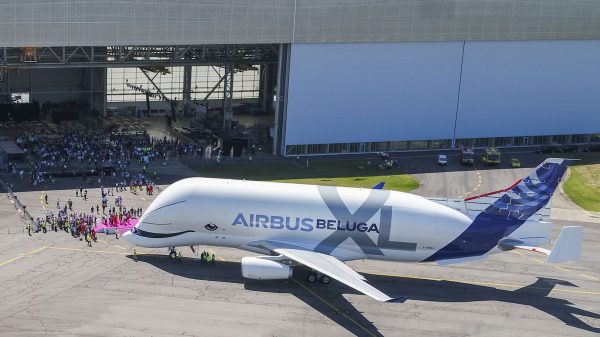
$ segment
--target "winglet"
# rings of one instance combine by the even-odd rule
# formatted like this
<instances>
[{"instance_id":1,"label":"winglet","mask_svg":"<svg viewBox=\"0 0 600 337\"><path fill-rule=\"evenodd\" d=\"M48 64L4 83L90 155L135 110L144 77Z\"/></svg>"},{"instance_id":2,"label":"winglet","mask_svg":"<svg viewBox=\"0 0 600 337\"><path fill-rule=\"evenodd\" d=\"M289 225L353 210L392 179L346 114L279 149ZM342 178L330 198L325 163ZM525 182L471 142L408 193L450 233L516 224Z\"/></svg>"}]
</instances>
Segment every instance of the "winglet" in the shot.
<instances>
[{"instance_id":1,"label":"winglet","mask_svg":"<svg viewBox=\"0 0 600 337\"><path fill-rule=\"evenodd\" d=\"M381 190L382 190L385 184L385 182L383 181L381 182L380 182L374 186L373 185L372 189Z\"/></svg>"},{"instance_id":2,"label":"winglet","mask_svg":"<svg viewBox=\"0 0 600 337\"><path fill-rule=\"evenodd\" d=\"M547 259L547 262L552 263L556 263L579 260L581 256L581 249L583 233L583 228L579 226L567 226L562 229Z\"/></svg>"}]
</instances>

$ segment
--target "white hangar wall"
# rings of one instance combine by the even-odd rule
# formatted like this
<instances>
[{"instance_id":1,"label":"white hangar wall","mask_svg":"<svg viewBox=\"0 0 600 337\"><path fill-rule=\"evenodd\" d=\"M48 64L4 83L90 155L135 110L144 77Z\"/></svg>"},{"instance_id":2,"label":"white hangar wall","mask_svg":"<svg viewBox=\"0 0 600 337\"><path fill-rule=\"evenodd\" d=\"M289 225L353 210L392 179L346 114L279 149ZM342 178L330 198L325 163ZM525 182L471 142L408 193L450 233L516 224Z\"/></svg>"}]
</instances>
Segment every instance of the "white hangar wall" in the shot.
<instances>
[{"instance_id":1,"label":"white hangar wall","mask_svg":"<svg viewBox=\"0 0 600 337\"><path fill-rule=\"evenodd\" d=\"M285 139L287 145L429 140L471 138L600 133L600 40L585 41L531 41L465 42L452 42L335 44L293 44L291 51Z\"/></svg>"},{"instance_id":2,"label":"white hangar wall","mask_svg":"<svg viewBox=\"0 0 600 337\"><path fill-rule=\"evenodd\" d=\"M352 44L294 44L291 49L286 129L286 144L317 144L355 142L375 142L380 141L452 138L463 42L440 42L436 43L380 43Z\"/></svg>"},{"instance_id":3,"label":"white hangar wall","mask_svg":"<svg viewBox=\"0 0 600 337\"><path fill-rule=\"evenodd\" d=\"M583 134L600 132L600 41L514 41L510 42L467 42L465 48L456 138L499 137L532 135Z\"/></svg>"}]
</instances>

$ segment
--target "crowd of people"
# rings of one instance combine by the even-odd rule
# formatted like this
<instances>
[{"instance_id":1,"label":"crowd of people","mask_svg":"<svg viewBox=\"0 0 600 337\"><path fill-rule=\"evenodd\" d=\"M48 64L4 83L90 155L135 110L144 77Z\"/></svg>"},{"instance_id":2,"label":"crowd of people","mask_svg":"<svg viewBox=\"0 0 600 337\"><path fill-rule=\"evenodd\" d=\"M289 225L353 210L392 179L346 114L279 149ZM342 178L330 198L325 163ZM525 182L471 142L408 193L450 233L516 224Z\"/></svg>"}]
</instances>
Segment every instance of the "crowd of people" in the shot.
<instances>
[{"instance_id":1,"label":"crowd of people","mask_svg":"<svg viewBox=\"0 0 600 337\"><path fill-rule=\"evenodd\" d=\"M147 132L131 134L122 132L118 129L106 127L99 127L95 129L83 128L76 126L58 126L53 128L38 128L23 130L15 141L18 147L25 153L27 164L26 170L12 162L6 168L14 176L18 176L22 179L29 178L29 186L34 187L42 183L52 182L56 179L52 174L56 175L77 172L82 175L85 183L97 186L102 185L107 177L113 177L121 180L121 187L126 187L132 178L137 185L140 177L133 178L131 172L131 163L138 163L144 166L143 174L146 174L146 168L152 161L164 161L176 158L186 158L193 159L203 157L204 147L196 143L190 143L175 139L150 137Z\"/></svg>"},{"instance_id":2,"label":"crowd of people","mask_svg":"<svg viewBox=\"0 0 600 337\"><path fill-rule=\"evenodd\" d=\"M197 158L202 156L203 150L200 145L193 143L186 143L177 139L159 138L150 137L148 133L138 134L132 134L116 132L113 128L106 128L86 129L70 126L61 126L54 129L37 129L24 132L16 138L17 145L28 154L30 161L42 169L55 167L67 170L75 164L85 164L98 167L105 163L130 163L134 161L145 163L156 159L161 160L166 160L172 157L184 157Z\"/></svg>"},{"instance_id":3,"label":"crowd of people","mask_svg":"<svg viewBox=\"0 0 600 337\"><path fill-rule=\"evenodd\" d=\"M52 211L46 207L46 212L45 217L39 217L29 224L27 229L30 236L34 233L53 231L55 232L64 231L71 234L72 237L83 240L91 247L92 243L97 241L97 234L96 230L98 225L107 225L115 228L120 225L129 224L134 219L141 217L143 211L142 207L133 207L127 208L123 203L123 197L120 195L115 196L113 204L109 205L109 197L114 195L114 191L121 192L126 191L126 189L107 188L100 187L100 199L102 206L98 204L90 206L89 213L75 211L73 206L74 202L69 198L63 205L58 197L56 200L56 211ZM81 187L75 190L75 198L81 198L86 202L88 197L88 190ZM49 204L48 194L44 194L44 199L45 205Z\"/></svg>"}]
</instances>

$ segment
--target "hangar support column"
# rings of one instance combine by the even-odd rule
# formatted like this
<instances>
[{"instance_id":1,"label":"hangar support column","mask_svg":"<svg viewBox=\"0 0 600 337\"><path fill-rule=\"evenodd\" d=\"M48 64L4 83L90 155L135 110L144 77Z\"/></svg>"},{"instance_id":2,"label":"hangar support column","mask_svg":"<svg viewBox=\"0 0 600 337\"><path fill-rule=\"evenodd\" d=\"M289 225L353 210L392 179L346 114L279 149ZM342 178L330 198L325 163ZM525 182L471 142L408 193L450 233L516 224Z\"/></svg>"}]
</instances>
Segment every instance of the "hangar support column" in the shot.
<instances>
[{"instance_id":1,"label":"hangar support column","mask_svg":"<svg viewBox=\"0 0 600 337\"><path fill-rule=\"evenodd\" d=\"M279 44L279 56L277 72L276 92L275 109L275 116L273 130L273 154L285 156L285 144L284 140L285 136L286 114L287 106L287 93L289 66L290 44Z\"/></svg>"},{"instance_id":2,"label":"hangar support column","mask_svg":"<svg viewBox=\"0 0 600 337\"><path fill-rule=\"evenodd\" d=\"M191 102L191 93L192 71L192 65L185 65L183 71L184 69L183 76L183 110L184 116L189 115L190 106Z\"/></svg>"},{"instance_id":3,"label":"hangar support column","mask_svg":"<svg viewBox=\"0 0 600 337\"><path fill-rule=\"evenodd\" d=\"M235 71L233 62L229 62L225 64L225 71L223 83L224 90L223 101L223 127L226 131L230 129L233 116L232 106L233 94L233 81L234 71Z\"/></svg>"}]
</instances>

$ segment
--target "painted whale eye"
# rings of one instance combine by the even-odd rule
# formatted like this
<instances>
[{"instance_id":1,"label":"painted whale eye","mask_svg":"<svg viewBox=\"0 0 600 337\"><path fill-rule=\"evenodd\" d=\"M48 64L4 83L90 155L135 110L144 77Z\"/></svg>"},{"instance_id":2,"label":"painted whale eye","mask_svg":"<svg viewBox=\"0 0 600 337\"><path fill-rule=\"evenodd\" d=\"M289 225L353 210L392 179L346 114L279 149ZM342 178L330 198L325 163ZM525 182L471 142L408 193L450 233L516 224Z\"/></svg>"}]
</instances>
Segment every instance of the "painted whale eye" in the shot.
<instances>
[{"instance_id":1,"label":"painted whale eye","mask_svg":"<svg viewBox=\"0 0 600 337\"><path fill-rule=\"evenodd\" d=\"M214 231L219 227L212 223L209 223L204 226L207 230L212 231Z\"/></svg>"}]
</instances>

